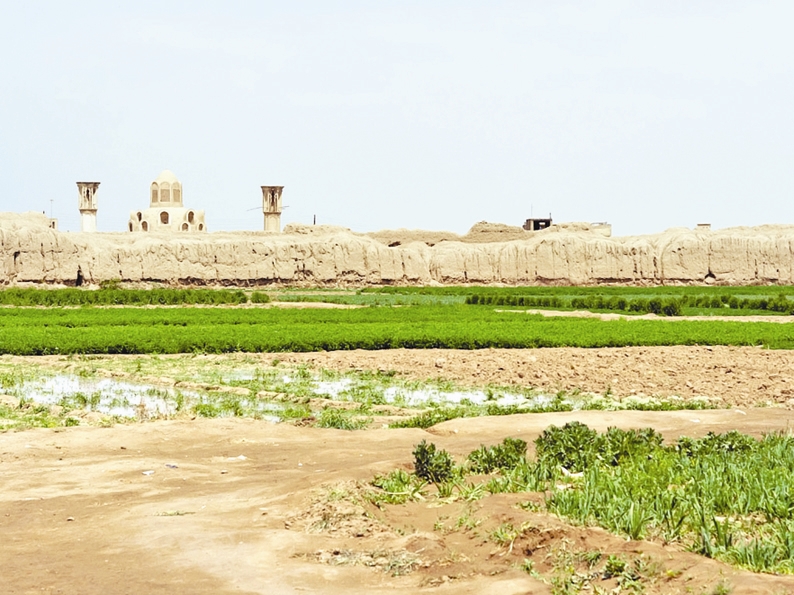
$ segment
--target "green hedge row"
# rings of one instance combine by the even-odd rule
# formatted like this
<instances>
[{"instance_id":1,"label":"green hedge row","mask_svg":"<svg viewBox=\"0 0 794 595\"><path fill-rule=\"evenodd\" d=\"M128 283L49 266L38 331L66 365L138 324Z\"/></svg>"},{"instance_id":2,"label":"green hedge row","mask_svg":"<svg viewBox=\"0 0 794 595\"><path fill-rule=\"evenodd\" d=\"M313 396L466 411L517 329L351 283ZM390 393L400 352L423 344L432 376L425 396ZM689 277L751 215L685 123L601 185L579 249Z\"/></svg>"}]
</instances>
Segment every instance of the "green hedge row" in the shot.
<instances>
[{"instance_id":1,"label":"green hedge row","mask_svg":"<svg viewBox=\"0 0 794 595\"><path fill-rule=\"evenodd\" d=\"M554 296L482 295L476 294L467 296L465 303L472 305L494 305L534 307L608 310L655 314L669 316L679 316L685 307L714 309L728 308L742 310L756 310L794 314L794 302L782 294L772 298L741 298L724 294L719 296L699 295L683 295L679 297L670 297L636 298L632 299L619 296L590 295L568 299Z\"/></svg>"},{"instance_id":2,"label":"green hedge row","mask_svg":"<svg viewBox=\"0 0 794 595\"><path fill-rule=\"evenodd\" d=\"M187 289L174 289L166 288L142 290L110 288L97 290L67 289L58 289L52 290L28 288L11 288L0 291L0 304L19 306L74 306L97 305L171 305L204 304L214 305L227 304L243 304L249 302L249 297L241 290ZM265 303L269 301L267 294L255 291L251 296L250 301L254 303Z\"/></svg>"}]
</instances>

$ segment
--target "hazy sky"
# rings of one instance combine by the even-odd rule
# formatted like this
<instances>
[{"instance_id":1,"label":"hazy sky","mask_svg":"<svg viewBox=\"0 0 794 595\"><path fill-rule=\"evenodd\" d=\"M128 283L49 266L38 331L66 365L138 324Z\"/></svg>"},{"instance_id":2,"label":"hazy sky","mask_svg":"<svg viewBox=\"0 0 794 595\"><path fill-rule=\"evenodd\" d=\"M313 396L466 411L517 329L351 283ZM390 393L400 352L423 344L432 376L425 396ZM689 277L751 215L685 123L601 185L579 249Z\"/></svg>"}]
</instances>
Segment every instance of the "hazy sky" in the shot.
<instances>
[{"instance_id":1,"label":"hazy sky","mask_svg":"<svg viewBox=\"0 0 794 595\"><path fill-rule=\"evenodd\" d=\"M47 210L52 206L63 230L79 230L76 181L100 181L98 226L101 231L125 231L130 210L148 207L148 187L162 169L171 169L182 180L186 207L205 209L209 230L262 229L261 184L285 185L283 223L319 221L363 231L402 227L464 231L479 220L520 225L528 216L551 213L556 221L609 221L618 236L710 222L716 227L766 223L794 223L794 2L663 0L622 2L413 0L397 1L72 1L0 0L0 211Z\"/></svg>"}]
</instances>

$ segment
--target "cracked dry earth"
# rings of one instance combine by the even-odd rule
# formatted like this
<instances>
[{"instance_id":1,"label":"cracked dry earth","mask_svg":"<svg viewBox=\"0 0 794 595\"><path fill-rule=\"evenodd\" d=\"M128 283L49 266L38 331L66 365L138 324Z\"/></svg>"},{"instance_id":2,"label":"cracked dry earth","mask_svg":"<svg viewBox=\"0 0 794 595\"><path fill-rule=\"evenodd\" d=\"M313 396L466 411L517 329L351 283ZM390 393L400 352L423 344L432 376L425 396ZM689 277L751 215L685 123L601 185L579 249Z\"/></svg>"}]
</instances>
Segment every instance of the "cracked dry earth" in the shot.
<instances>
[{"instance_id":1,"label":"cracked dry earth","mask_svg":"<svg viewBox=\"0 0 794 595\"><path fill-rule=\"evenodd\" d=\"M378 510L361 496L372 476L398 468L411 469L413 445L426 438L460 459L475 448L513 436L531 443L547 426L577 419L599 430L653 426L670 439L735 429L753 435L790 428L794 414L785 407L752 407L757 404L785 403L793 358L789 352L725 348L640 348L607 350L417 351L279 354L277 359L326 367L395 370L417 378L445 377L467 384L522 384L602 393L608 387L618 396L635 393L718 396L735 408L692 412L586 411L452 420L429 429L378 429L350 432L232 418L165 421L128 425L37 430L0 434L0 592L15 594L283 594L317 593L550 594L551 586L519 569L525 558L545 577L568 554L592 550L621 555L654 569L643 593L709 595L725 580L735 595L794 593L794 577L752 574L663 543L626 540L596 528L572 526L552 515L522 509L516 504L543 497L537 494L489 496L470 504L431 499ZM527 528L509 547L497 545L486 536L503 522ZM615 581L593 578L596 585L612 591ZM455 519L471 518L470 528L456 528ZM277 356L262 354L263 366Z\"/></svg>"}]
</instances>

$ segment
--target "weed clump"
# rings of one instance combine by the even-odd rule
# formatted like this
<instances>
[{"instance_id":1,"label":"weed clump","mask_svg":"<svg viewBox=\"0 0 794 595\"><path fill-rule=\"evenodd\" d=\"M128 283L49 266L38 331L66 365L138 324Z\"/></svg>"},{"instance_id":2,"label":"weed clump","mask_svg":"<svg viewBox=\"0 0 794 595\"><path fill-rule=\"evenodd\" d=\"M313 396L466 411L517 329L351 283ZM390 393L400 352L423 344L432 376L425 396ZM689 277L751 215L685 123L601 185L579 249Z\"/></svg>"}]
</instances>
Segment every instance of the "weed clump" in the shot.
<instances>
[{"instance_id":1,"label":"weed clump","mask_svg":"<svg viewBox=\"0 0 794 595\"><path fill-rule=\"evenodd\" d=\"M416 476L426 481L437 484L441 484L447 482L453 478L453 473L454 463L450 454L444 450L438 450L434 444L424 440L415 447L413 452L414 458L414 466Z\"/></svg>"},{"instance_id":2,"label":"weed clump","mask_svg":"<svg viewBox=\"0 0 794 595\"><path fill-rule=\"evenodd\" d=\"M516 468L521 462L525 460L527 445L525 441L509 437L504 439L503 444L488 447L483 445L478 449L469 454L467 459L472 472L479 474L488 474L498 470L508 471Z\"/></svg>"},{"instance_id":3,"label":"weed clump","mask_svg":"<svg viewBox=\"0 0 794 595\"><path fill-rule=\"evenodd\" d=\"M358 430L366 428L372 420L368 419L355 418L348 413L342 410L329 407L321 411L316 426L322 428L331 428L345 430Z\"/></svg>"}]
</instances>

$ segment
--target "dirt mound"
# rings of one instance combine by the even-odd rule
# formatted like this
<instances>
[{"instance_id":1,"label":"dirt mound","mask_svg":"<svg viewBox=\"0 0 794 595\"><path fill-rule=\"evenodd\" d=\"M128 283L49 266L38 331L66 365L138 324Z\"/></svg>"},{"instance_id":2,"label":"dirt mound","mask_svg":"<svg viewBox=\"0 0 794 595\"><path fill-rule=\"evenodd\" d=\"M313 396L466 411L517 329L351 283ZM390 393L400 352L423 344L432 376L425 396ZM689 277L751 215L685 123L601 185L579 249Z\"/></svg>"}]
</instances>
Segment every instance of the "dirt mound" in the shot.
<instances>
[{"instance_id":1,"label":"dirt mound","mask_svg":"<svg viewBox=\"0 0 794 595\"><path fill-rule=\"evenodd\" d=\"M462 240L468 242L483 243L504 242L516 240L526 240L530 233L520 227L482 221L474 224Z\"/></svg>"}]
</instances>

